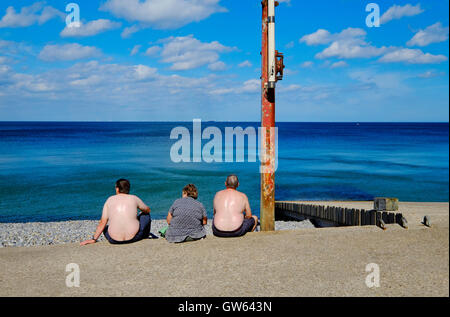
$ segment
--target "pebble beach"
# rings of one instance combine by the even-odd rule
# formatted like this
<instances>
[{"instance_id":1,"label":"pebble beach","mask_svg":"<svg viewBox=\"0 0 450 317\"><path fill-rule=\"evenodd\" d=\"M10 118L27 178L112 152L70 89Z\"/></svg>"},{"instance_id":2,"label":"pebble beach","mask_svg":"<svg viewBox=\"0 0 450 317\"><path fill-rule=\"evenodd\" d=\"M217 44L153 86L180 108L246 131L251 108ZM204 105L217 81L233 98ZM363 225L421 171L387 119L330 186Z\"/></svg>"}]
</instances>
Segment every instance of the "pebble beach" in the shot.
<instances>
[{"instance_id":1,"label":"pebble beach","mask_svg":"<svg viewBox=\"0 0 450 317\"><path fill-rule=\"evenodd\" d=\"M50 245L55 245L69 243L79 242L90 238L95 231L98 221L94 220L86 220L82 221L46 222L14 223L0 223L0 247L24 247ZM298 222L294 221L276 221L276 230L285 230L307 228L314 228L314 225L308 220ZM159 230L168 224L165 220L160 219L156 220L152 220L151 233L160 238ZM205 227L207 235L212 235L211 224L210 220ZM102 234L99 241L106 240Z\"/></svg>"}]
</instances>

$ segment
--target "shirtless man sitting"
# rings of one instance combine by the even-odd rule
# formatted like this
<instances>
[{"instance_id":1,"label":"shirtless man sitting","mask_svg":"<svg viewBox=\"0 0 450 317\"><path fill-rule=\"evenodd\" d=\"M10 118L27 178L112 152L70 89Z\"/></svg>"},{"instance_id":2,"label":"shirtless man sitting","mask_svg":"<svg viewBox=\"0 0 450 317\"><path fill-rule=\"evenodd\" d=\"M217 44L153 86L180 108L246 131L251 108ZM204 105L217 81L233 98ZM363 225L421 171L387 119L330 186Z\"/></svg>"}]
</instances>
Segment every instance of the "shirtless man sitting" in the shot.
<instances>
[{"instance_id":1,"label":"shirtless man sitting","mask_svg":"<svg viewBox=\"0 0 450 317\"><path fill-rule=\"evenodd\" d=\"M225 183L226 189L223 190L216 193L213 204L214 210L214 216L212 228L214 236L223 237L237 237L245 235L248 232L254 231L258 223L258 217L252 215L248 199L246 195L236 190L239 185L238 177L235 175L229 175L227 178Z\"/></svg>"},{"instance_id":2,"label":"shirtless man sitting","mask_svg":"<svg viewBox=\"0 0 450 317\"><path fill-rule=\"evenodd\" d=\"M151 225L150 209L141 199L134 195L129 195L130 187L130 182L125 179L119 179L115 185L116 194L108 198L104 205L101 219L93 236L92 239L81 242L81 245L91 244L96 242L102 233L111 244L122 244L135 242L149 237ZM137 216L137 208L143 213Z\"/></svg>"}]
</instances>

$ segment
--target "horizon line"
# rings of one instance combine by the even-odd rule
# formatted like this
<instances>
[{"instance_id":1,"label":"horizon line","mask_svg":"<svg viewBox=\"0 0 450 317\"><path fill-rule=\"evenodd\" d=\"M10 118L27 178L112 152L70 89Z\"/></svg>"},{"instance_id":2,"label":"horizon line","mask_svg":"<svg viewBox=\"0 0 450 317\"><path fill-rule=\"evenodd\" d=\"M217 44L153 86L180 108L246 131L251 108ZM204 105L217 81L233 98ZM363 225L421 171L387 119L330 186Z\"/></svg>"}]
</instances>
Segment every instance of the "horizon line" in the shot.
<instances>
[{"instance_id":1,"label":"horizon line","mask_svg":"<svg viewBox=\"0 0 450 317\"><path fill-rule=\"evenodd\" d=\"M96 120L0 120L0 123L157 123L178 122L183 123L190 122L199 118L195 118L191 120L172 120L174 121L166 120L159 120L145 121L141 120L137 121L131 120L110 120L106 121ZM449 121L286 121L280 120L275 123L439 123L443 124L444 123L449 124ZM215 122L219 123L238 122L256 123L260 123L262 121L238 120L228 120L224 121L212 120L200 120L203 122Z\"/></svg>"}]
</instances>

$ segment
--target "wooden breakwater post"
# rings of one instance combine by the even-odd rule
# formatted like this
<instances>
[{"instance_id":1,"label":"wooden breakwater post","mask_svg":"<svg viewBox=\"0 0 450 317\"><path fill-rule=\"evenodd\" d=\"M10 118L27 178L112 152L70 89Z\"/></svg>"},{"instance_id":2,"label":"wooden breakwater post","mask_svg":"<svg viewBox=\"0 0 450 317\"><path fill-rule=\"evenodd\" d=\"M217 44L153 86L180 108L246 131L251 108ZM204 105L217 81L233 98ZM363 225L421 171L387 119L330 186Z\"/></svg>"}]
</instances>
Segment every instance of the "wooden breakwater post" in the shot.
<instances>
[{"instance_id":1,"label":"wooden breakwater post","mask_svg":"<svg viewBox=\"0 0 450 317\"><path fill-rule=\"evenodd\" d=\"M401 213L397 213L372 209L370 210L320 205L310 204L304 204L300 202L289 202L277 201L275 204L275 220L295 220L300 221L308 219L316 224L322 222L331 223L335 226L359 226L376 225L380 226L380 219L386 224L403 224L402 220L403 216ZM397 211L398 209L398 199L397 201Z\"/></svg>"}]
</instances>

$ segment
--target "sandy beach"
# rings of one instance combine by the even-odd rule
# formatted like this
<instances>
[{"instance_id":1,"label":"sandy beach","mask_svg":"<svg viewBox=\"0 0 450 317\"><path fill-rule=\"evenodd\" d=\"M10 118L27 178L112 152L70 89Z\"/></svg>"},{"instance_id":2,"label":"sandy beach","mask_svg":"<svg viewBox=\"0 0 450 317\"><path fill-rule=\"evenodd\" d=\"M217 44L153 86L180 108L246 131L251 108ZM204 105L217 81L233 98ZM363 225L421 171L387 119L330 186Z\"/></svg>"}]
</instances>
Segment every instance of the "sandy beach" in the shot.
<instances>
[{"instance_id":1,"label":"sandy beach","mask_svg":"<svg viewBox=\"0 0 450 317\"><path fill-rule=\"evenodd\" d=\"M386 232L375 226L327 228L307 228L269 232L254 232L241 238L221 239L210 236L201 241L179 244L170 244L162 239L142 241L131 245L119 246L102 242L84 247L71 243L51 246L19 247L0 248L0 296L231 296L235 297L246 296L449 296L449 203L413 203L401 202L399 211L405 215L409 223L409 229L404 229L397 225L388 225ZM80 269L80 287L66 287L66 265L70 263L77 263ZM364 270L369 263L376 263L380 269L380 287L368 288L365 282L368 273ZM373 202L313 202L319 204L371 209ZM430 229L419 223L424 215L430 215L432 223Z\"/></svg>"}]
</instances>

